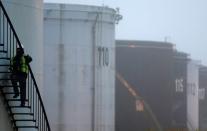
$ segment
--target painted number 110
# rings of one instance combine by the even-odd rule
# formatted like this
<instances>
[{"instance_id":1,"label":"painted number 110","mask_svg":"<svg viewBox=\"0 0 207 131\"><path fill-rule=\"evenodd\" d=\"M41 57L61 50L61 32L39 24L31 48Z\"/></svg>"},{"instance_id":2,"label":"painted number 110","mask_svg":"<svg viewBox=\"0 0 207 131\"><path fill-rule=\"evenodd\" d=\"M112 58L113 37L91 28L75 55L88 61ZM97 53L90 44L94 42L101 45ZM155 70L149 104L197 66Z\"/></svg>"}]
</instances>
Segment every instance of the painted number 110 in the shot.
<instances>
[{"instance_id":1,"label":"painted number 110","mask_svg":"<svg viewBox=\"0 0 207 131\"><path fill-rule=\"evenodd\" d=\"M109 64L109 51L107 47L98 47L98 53L99 65L102 66L108 66Z\"/></svg>"}]
</instances>

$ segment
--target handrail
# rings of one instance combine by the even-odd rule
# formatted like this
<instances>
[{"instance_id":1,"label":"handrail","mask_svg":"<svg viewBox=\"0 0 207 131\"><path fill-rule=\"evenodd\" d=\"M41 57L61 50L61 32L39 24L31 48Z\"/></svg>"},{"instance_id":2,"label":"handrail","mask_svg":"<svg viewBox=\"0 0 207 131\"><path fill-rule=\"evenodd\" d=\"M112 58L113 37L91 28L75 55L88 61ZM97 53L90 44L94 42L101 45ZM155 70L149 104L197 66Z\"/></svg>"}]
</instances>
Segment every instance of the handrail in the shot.
<instances>
[{"instance_id":1,"label":"handrail","mask_svg":"<svg viewBox=\"0 0 207 131\"><path fill-rule=\"evenodd\" d=\"M28 106L31 110L30 111L35 114L34 115L33 119L38 120L35 123L39 131L51 131L48 119L46 113L42 98L41 97L34 75L31 68L29 64L28 63L29 69L29 70L27 82L27 90ZM6 56L11 60L12 57L14 57L17 46L23 50L22 45L11 21L5 9L1 0L0 1L0 8L1 6L0 13L0 44L4 44L3 49L7 52ZM3 14L1 13L3 10Z\"/></svg>"},{"instance_id":2,"label":"handrail","mask_svg":"<svg viewBox=\"0 0 207 131\"><path fill-rule=\"evenodd\" d=\"M18 37L13 25L5 9L1 0L0 1L0 5L3 12L6 17L7 21L9 24L11 28L13 33L14 33L16 39L19 47L22 48L22 45L19 43L21 43Z\"/></svg>"},{"instance_id":3,"label":"handrail","mask_svg":"<svg viewBox=\"0 0 207 131\"><path fill-rule=\"evenodd\" d=\"M48 131L51 131L49 124L49 123L46 113L45 109L42 98L41 97L40 93L38 89L38 88L35 78L30 66L29 65L29 70L31 74L32 79L33 79L36 91L40 100L40 104L42 105L44 116L45 114L45 118L49 129Z\"/></svg>"}]
</instances>

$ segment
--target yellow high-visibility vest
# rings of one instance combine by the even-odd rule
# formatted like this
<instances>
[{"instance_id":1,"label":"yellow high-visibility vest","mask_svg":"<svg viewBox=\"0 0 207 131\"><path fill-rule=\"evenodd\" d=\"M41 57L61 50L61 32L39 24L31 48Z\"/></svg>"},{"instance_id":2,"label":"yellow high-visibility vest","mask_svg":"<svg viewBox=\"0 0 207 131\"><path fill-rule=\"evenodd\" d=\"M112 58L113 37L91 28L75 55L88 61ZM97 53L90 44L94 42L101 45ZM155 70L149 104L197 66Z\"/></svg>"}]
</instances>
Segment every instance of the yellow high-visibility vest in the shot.
<instances>
[{"instance_id":1,"label":"yellow high-visibility vest","mask_svg":"<svg viewBox=\"0 0 207 131\"><path fill-rule=\"evenodd\" d=\"M27 73L29 72L28 63L27 65L26 60L24 54L20 59L20 65L21 66L17 67L16 71L20 72ZM14 67L13 66L15 65L17 61L16 61L15 57L13 57L11 63L12 70L15 70L13 69Z\"/></svg>"}]
</instances>

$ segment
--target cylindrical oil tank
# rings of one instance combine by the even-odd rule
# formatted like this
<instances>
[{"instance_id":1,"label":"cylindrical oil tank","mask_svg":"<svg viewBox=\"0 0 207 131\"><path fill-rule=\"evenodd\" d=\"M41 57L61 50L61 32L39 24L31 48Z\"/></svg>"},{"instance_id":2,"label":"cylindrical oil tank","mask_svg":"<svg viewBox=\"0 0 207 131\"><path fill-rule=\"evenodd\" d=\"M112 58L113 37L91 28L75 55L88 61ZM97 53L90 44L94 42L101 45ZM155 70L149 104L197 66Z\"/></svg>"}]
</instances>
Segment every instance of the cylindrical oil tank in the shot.
<instances>
[{"instance_id":1,"label":"cylindrical oil tank","mask_svg":"<svg viewBox=\"0 0 207 131\"><path fill-rule=\"evenodd\" d=\"M207 124L206 126L207 120L207 66L201 66L199 69L199 99L200 97L199 104L199 129L200 131L204 131L207 130Z\"/></svg>"},{"instance_id":2,"label":"cylindrical oil tank","mask_svg":"<svg viewBox=\"0 0 207 131\"><path fill-rule=\"evenodd\" d=\"M174 70L173 68L174 80L173 97L173 103L172 112L173 116L172 121L172 128L181 129L185 129L187 128L186 124L187 118L187 67L188 59L188 54L182 52L176 51L174 53Z\"/></svg>"},{"instance_id":3,"label":"cylindrical oil tank","mask_svg":"<svg viewBox=\"0 0 207 131\"><path fill-rule=\"evenodd\" d=\"M31 64L37 83L40 88L43 86L43 35L43 0L2 0L3 3L10 18L15 30L16 31L21 43L22 43L25 49L25 53L29 54L32 56L33 60Z\"/></svg>"},{"instance_id":4,"label":"cylindrical oil tank","mask_svg":"<svg viewBox=\"0 0 207 131\"><path fill-rule=\"evenodd\" d=\"M146 41L119 40L116 41L116 67L117 71L132 87L143 100L148 104L151 109L151 112L145 105L143 110L136 110L136 99L132 93L131 95L127 88L126 83L117 79L116 82L116 105L115 109L116 109L115 127L117 131L137 131L154 130L158 130L155 123L159 123L159 125L163 130L167 130L171 128L172 113L173 91L174 80L173 75L173 60L174 62L173 53L173 44L168 43L164 42ZM154 116L158 119L154 122ZM150 115L153 113L154 115Z\"/></svg>"},{"instance_id":5,"label":"cylindrical oil tank","mask_svg":"<svg viewBox=\"0 0 207 131\"><path fill-rule=\"evenodd\" d=\"M43 51L42 53L43 47L43 0L1 0L11 21L18 36L25 49L26 53L31 55L33 59L33 61L31 64L34 74L38 84L40 88L44 85L42 84L43 78ZM10 125L10 119L8 115L8 110L5 106L5 103L0 102L1 106L0 107L0 130L8 131L12 130L13 125ZM2 38L9 34L4 34L4 33L8 32L8 25L6 24L5 17L3 17L3 14L1 9L1 25L0 23L1 29L1 44L7 44L3 42ZM1 66L0 70L4 72L8 70L8 67ZM30 129L27 128L23 129L19 129L19 131L34 131L34 129ZM6 64L10 61L1 59L1 64ZM4 76L7 74L2 72L0 76ZM1 52L1 57L6 57L4 56L6 55ZM2 101L2 97L0 93L0 101ZM23 107L20 111L24 111ZM5 23L3 25L3 19ZM7 43L8 41L8 37L7 37ZM27 122L24 124L27 125ZM7 30L6 32L6 28L7 26ZM10 37L11 39L11 34ZM1 50L2 52L2 47ZM27 117L26 115L25 118Z\"/></svg>"},{"instance_id":6,"label":"cylindrical oil tank","mask_svg":"<svg viewBox=\"0 0 207 131\"><path fill-rule=\"evenodd\" d=\"M114 131L114 99L115 77L114 73L115 59L115 22L117 18L116 10L105 7L101 7L81 5L59 4L46 3L44 7L44 79L44 90L46 106L46 109L49 115L49 119L51 122L52 130L57 131Z\"/></svg>"},{"instance_id":7,"label":"cylindrical oil tank","mask_svg":"<svg viewBox=\"0 0 207 131\"><path fill-rule=\"evenodd\" d=\"M190 131L194 131L198 130L199 126L199 94L198 96L199 88L199 66L200 62L195 60L191 60L188 62L187 69L187 126Z\"/></svg>"}]
</instances>

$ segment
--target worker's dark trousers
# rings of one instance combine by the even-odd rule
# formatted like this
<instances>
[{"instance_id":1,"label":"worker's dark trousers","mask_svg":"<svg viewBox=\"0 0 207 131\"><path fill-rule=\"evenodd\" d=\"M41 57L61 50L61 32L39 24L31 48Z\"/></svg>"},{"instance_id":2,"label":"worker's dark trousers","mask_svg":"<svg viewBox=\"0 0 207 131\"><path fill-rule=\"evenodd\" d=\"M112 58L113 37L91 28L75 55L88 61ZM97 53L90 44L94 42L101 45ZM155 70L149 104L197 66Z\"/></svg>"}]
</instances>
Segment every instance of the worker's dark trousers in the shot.
<instances>
[{"instance_id":1,"label":"worker's dark trousers","mask_svg":"<svg viewBox=\"0 0 207 131\"><path fill-rule=\"evenodd\" d=\"M21 104L22 105L26 104L25 103L26 97L26 84L27 74L25 73L13 73L11 76L11 77L13 88L15 95L18 95L19 93L18 87L17 83L19 83L20 90Z\"/></svg>"}]
</instances>

